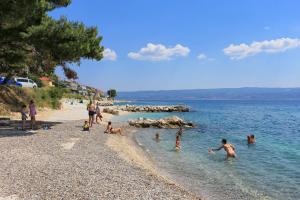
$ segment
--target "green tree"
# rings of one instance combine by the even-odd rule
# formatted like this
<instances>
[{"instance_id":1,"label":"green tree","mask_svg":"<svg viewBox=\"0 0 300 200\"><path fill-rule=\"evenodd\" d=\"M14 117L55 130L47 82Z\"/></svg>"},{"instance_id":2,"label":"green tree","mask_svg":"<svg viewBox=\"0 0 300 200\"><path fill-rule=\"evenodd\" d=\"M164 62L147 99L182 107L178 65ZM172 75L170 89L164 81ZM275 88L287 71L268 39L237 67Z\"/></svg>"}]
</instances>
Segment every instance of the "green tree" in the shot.
<instances>
[{"instance_id":1,"label":"green tree","mask_svg":"<svg viewBox=\"0 0 300 200\"><path fill-rule=\"evenodd\" d=\"M68 21L65 17L61 17L59 20L55 20L47 15L48 12L60 7L67 7L71 2L71 0L1 0L0 5L0 72L15 75L29 74L40 75L52 75L57 66L61 66L68 78L77 78L77 74L67 66L72 63L80 65L81 58L88 59L93 59L100 60L103 56L103 48L100 44L102 37L98 35L97 28L93 27L87 27L82 23Z\"/></svg>"},{"instance_id":2,"label":"green tree","mask_svg":"<svg viewBox=\"0 0 300 200\"><path fill-rule=\"evenodd\" d=\"M107 91L107 94L110 98L114 99L117 95L117 93L115 89L111 89Z\"/></svg>"}]
</instances>

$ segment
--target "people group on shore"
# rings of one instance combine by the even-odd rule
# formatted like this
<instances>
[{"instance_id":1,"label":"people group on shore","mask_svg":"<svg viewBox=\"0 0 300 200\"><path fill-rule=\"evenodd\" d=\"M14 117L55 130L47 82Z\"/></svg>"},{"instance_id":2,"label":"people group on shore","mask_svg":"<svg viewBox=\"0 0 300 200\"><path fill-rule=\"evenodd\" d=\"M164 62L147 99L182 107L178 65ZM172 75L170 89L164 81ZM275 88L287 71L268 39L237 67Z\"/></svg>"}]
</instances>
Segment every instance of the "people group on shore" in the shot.
<instances>
[{"instance_id":1,"label":"people group on shore","mask_svg":"<svg viewBox=\"0 0 300 200\"><path fill-rule=\"evenodd\" d=\"M37 113L35 104L33 100L31 100L29 104L29 111L30 123L30 127L32 130L36 129L36 117ZM26 130L26 121L28 118L26 110L27 107L24 103L21 107L20 114L21 114L22 126L22 130Z\"/></svg>"}]
</instances>

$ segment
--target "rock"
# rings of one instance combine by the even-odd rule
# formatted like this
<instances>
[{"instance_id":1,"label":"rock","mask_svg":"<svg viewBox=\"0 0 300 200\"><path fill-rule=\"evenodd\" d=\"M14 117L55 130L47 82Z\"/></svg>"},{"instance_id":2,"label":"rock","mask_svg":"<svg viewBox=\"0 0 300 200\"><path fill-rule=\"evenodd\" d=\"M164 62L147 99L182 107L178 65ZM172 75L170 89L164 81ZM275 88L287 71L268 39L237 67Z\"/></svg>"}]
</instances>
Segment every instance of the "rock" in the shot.
<instances>
[{"instance_id":1,"label":"rock","mask_svg":"<svg viewBox=\"0 0 300 200\"><path fill-rule=\"evenodd\" d=\"M96 103L100 104L98 105L101 106L112 106L115 104L111 101L100 101Z\"/></svg>"},{"instance_id":2,"label":"rock","mask_svg":"<svg viewBox=\"0 0 300 200\"><path fill-rule=\"evenodd\" d=\"M103 111L105 113L107 113L115 115L119 115L119 111L114 109L108 108L104 108Z\"/></svg>"},{"instance_id":3,"label":"rock","mask_svg":"<svg viewBox=\"0 0 300 200\"><path fill-rule=\"evenodd\" d=\"M187 122L176 116L171 116L173 117L170 117L159 119L137 118L139 119L133 120L129 120L129 125L132 126L139 128L180 128L178 127L192 128L196 126L191 122Z\"/></svg>"},{"instance_id":4,"label":"rock","mask_svg":"<svg viewBox=\"0 0 300 200\"><path fill-rule=\"evenodd\" d=\"M117 109L119 110L131 112L189 112L189 108L185 106L178 105L174 106L141 106L131 105L128 105L124 106L118 106Z\"/></svg>"}]
</instances>

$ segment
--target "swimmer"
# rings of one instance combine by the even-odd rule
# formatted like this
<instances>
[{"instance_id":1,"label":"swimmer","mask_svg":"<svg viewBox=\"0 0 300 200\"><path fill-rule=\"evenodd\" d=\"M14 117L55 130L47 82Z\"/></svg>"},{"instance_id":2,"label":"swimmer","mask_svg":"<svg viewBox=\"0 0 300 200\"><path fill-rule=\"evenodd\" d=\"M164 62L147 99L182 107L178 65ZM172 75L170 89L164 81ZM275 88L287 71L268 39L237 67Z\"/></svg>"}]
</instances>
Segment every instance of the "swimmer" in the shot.
<instances>
[{"instance_id":1,"label":"swimmer","mask_svg":"<svg viewBox=\"0 0 300 200\"><path fill-rule=\"evenodd\" d=\"M177 135L176 138L176 144L175 148L176 150L180 150L181 148L179 135Z\"/></svg>"},{"instance_id":2,"label":"swimmer","mask_svg":"<svg viewBox=\"0 0 300 200\"><path fill-rule=\"evenodd\" d=\"M209 153L213 153L214 151L218 151L222 149L223 147L224 149L227 153L227 160L230 157L235 158L236 156L235 151L235 147L231 144L227 143L227 140L226 139L222 139L222 144L219 148L213 149L209 149Z\"/></svg>"},{"instance_id":3,"label":"swimmer","mask_svg":"<svg viewBox=\"0 0 300 200\"><path fill-rule=\"evenodd\" d=\"M158 143L160 141L160 137L159 133L156 133L155 135L155 139Z\"/></svg>"},{"instance_id":4,"label":"swimmer","mask_svg":"<svg viewBox=\"0 0 300 200\"><path fill-rule=\"evenodd\" d=\"M254 144L255 142L255 136L252 134L247 136L247 140L248 144Z\"/></svg>"}]
</instances>

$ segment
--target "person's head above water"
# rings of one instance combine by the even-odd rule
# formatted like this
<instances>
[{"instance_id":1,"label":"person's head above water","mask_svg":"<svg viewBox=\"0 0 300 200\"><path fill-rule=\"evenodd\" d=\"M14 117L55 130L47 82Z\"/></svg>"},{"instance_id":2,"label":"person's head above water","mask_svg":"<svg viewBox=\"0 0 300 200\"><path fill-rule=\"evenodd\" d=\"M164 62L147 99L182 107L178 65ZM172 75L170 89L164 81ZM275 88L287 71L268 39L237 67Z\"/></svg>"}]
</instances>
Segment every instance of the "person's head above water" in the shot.
<instances>
[{"instance_id":1,"label":"person's head above water","mask_svg":"<svg viewBox=\"0 0 300 200\"><path fill-rule=\"evenodd\" d=\"M252 138L253 140L255 137L253 134L249 136Z\"/></svg>"},{"instance_id":2,"label":"person's head above water","mask_svg":"<svg viewBox=\"0 0 300 200\"><path fill-rule=\"evenodd\" d=\"M110 122L109 120L108 125L111 125L111 121Z\"/></svg>"},{"instance_id":3,"label":"person's head above water","mask_svg":"<svg viewBox=\"0 0 300 200\"><path fill-rule=\"evenodd\" d=\"M227 140L226 139L222 139L222 143L225 144L227 143Z\"/></svg>"}]
</instances>

